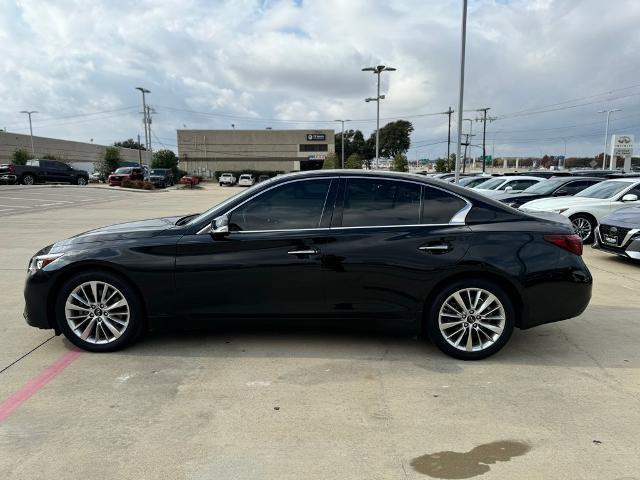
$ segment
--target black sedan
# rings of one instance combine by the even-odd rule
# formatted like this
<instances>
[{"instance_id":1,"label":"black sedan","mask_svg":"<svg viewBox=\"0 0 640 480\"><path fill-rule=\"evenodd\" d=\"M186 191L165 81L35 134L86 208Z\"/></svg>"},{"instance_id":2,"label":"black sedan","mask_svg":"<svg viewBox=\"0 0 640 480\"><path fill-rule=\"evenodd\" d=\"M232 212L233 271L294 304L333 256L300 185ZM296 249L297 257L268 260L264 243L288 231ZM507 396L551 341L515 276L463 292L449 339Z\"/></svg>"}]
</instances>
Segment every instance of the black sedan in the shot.
<instances>
[{"instance_id":1,"label":"black sedan","mask_svg":"<svg viewBox=\"0 0 640 480\"><path fill-rule=\"evenodd\" d=\"M514 208L518 208L529 201L545 198L563 196L571 196L591 186L604 180L603 178L588 178L582 177L578 178L572 177L563 177L559 178L553 178L536 184L531 186L519 193L512 193L508 192L496 195L491 197Z\"/></svg>"},{"instance_id":2,"label":"black sedan","mask_svg":"<svg viewBox=\"0 0 640 480\"><path fill-rule=\"evenodd\" d=\"M588 306L593 280L581 257L582 244L570 226L545 217L535 217L510 208L467 189L409 174L360 171L321 170L280 176L246 189L202 214L133 222L96 229L43 248L31 259L25 289L25 318L30 325L63 333L76 345L90 351L113 351L135 341L143 331L166 319L299 318L389 321L417 332L424 331L441 350L460 359L479 359L495 353L505 345L515 327L524 329L577 316Z\"/></svg>"}]
</instances>

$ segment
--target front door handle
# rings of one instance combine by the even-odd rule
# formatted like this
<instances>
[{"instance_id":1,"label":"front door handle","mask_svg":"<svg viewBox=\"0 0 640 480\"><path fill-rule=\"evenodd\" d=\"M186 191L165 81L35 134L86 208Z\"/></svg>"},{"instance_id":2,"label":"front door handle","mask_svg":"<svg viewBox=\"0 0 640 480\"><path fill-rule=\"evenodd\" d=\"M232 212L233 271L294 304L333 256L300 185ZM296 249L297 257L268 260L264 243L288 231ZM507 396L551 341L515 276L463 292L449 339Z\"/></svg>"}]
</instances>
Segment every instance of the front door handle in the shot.
<instances>
[{"instance_id":1,"label":"front door handle","mask_svg":"<svg viewBox=\"0 0 640 480\"><path fill-rule=\"evenodd\" d=\"M319 252L319 250L312 248L308 248L310 249L291 250L287 252L290 255L317 255Z\"/></svg>"},{"instance_id":2,"label":"front door handle","mask_svg":"<svg viewBox=\"0 0 640 480\"><path fill-rule=\"evenodd\" d=\"M449 251L452 247L448 244L434 244L432 245L421 246L420 245L419 250L437 253L443 253Z\"/></svg>"}]
</instances>

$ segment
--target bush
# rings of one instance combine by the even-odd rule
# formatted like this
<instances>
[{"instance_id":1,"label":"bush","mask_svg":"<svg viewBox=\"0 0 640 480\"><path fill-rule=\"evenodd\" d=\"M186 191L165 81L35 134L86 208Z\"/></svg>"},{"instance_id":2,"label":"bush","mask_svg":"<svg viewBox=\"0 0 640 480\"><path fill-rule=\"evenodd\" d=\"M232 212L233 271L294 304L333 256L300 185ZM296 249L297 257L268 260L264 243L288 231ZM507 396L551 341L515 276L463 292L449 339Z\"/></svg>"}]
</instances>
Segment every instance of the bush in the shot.
<instances>
[{"instance_id":1,"label":"bush","mask_svg":"<svg viewBox=\"0 0 640 480\"><path fill-rule=\"evenodd\" d=\"M408 161L406 155L400 153L395 155L393 161L391 170L395 171L402 172L408 172L409 170Z\"/></svg>"},{"instance_id":2,"label":"bush","mask_svg":"<svg viewBox=\"0 0 640 480\"><path fill-rule=\"evenodd\" d=\"M325 169L332 169L339 168L339 160L338 156L334 153L330 153L325 157L322 168Z\"/></svg>"},{"instance_id":3,"label":"bush","mask_svg":"<svg viewBox=\"0 0 640 480\"><path fill-rule=\"evenodd\" d=\"M349 169L362 169L362 159L359 154L355 153L353 153L347 158L345 166Z\"/></svg>"},{"instance_id":4,"label":"bush","mask_svg":"<svg viewBox=\"0 0 640 480\"><path fill-rule=\"evenodd\" d=\"M25 165L28 159L29 160L33 158L33 156L25 149L18 149L13 152L12 157L12 163L15 165Z\"/></svg>"},{"instance_id":5,"label":"bush","mask_svg":"<svg viewBox=\"0 0 640 480\"><path fill-rule=\"evenodd\" d=\"M106 179L112 173L120 166L120 150L116 147L106 147L104 157L97 163L96 168L101 178Z\"/></svg>"},{"instance_id":6,"label":"bush","mask_svg":"<svg viewBox=\"0 0 640 480\"><path fill-rule=\"evenodd\" d=\"M140 189L145 190L152 190L155 188L151 182L139 180L133 180L127 179L122 182L121 185L122 188Z\"/></svg>"}]
</instances>

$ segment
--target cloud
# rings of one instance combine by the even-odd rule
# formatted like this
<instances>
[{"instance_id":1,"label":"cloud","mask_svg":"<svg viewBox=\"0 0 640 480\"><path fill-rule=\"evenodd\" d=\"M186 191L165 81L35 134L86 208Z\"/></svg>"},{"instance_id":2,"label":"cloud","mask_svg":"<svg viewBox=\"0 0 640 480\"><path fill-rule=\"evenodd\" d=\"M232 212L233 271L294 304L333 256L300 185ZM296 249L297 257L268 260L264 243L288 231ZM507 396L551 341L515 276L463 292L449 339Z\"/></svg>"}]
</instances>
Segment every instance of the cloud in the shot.
<instances>
[{"instance_id":1,"label":"cloud","mask_svg":"<svg viewBox=\"0 0 640 480\"><path fill-rule=\"evenodd\" d=\"M142 85L152 91L147 100L156 108L153 125L158 144L175 145L175 130L185 124L192 128L257 128L274 127L308 128L309 122L345 118L361 120L350 125L369 134L375 126L375 104L362 101L375 93L375 76L361 71L361 67L383 63L396 67L399 71L383 75L381 91L388 96L381 104L381 117L400 117L457 108L460 19L461 8L459 0L368 0L270 0L169 0L144 2L67 0L5 0L0 18L0 42L2 46L0 126L19 133L29 130L21 109L35 109L34 134L107 143L135 136L142 131L139 93L134 88ZM497 155L563 154L566 141L568 154L594 155L601 150L605 118L595 112L602 108L624 108L611 118L613 131L640 134L640 87L593 96L633 85L638 72L640 1L619 0L614 8L599 0L572 1L568 0L471 0L469 10L465 104L468 109L491 107L490 114L500 118L488 126L489 149ZM410 118L416 126L413 136L419 157L441 155L447 150L444 144L427 145L446 139L446 115ZM509 115L514 112L559 103L556 109L545 113ZM60 117L99 111L107 113L69 119ZM465 117L475 119L476 112L465 112ZM314 126L332 128L331 122Z\"/></svg>"}]
</instances>

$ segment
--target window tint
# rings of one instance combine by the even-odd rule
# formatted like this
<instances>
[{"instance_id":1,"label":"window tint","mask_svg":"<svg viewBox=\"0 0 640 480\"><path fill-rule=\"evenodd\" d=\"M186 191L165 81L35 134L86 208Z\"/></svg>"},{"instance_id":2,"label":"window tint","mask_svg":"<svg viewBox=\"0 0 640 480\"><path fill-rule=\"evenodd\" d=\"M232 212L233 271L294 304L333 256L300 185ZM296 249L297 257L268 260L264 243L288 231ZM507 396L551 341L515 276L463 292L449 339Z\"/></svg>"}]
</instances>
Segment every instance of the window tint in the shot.
<instances>
[{"instance_id":1,"label":"window tint","mask_svg":"<svg viewBox=\"0 0 640 480\"><path fill-rule=\"evenodd\" d=\"M229 228L234 231L280 230L314 228L318 229L331 179L319 179L293 182L274 188L250 200L231 213Z\"/></svg>"},{"instance_id":2,"label":"window tint","mask_svg":"<svg viewBox=\"0 0 640 480\"><path fill-rule=\"evenodd\" d=\"M342 223L343 227L364 226L408 225L420 223L420 195L421 189L420 185L407 182L376 179L348 179L345 194L344 207Z\"/></svg>"},{"instance_id":3,"label":"window tint","mask_svg":"<svg viewBox=\"0 0 640 480\"><path fill-rule=\"evenodd\" d=\"M633 194L637 196L640 200L640 185L636 185L636 186L625 193L625 195L629 194Z\"/></svg>"},{"instance_id":4,"label":"window tint","mask_svg":"<svg viewBox=\"0 0 640 480\"><path fill-rule=\"evenodd\" d=\"M422 224L444 224L449 223L452 217L466 205L466 202L460 198L441 190L429 187L425 187L424 193L422 213Z\"/></svg>"},{"instance_id":5,"label":"window tint","mask_svg":"<svg viewBox=\"0 0 640 480\"><path fill-rule=\"evenodd\" d=\"M593 180L587 181L578 181L570 182L561 188L564 190L570 195L572 195L581 191L597 182Z\"/></svg>"}]
</instances>

